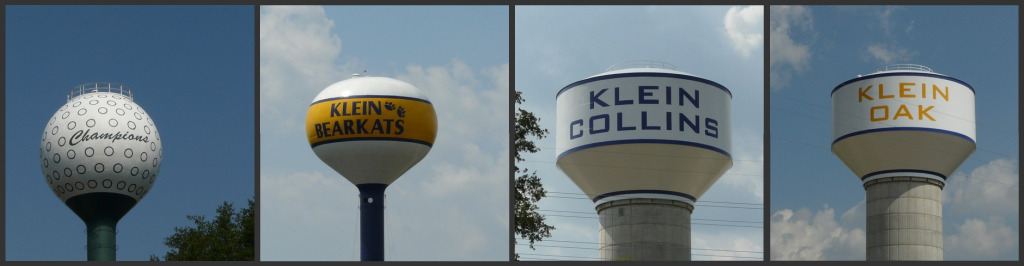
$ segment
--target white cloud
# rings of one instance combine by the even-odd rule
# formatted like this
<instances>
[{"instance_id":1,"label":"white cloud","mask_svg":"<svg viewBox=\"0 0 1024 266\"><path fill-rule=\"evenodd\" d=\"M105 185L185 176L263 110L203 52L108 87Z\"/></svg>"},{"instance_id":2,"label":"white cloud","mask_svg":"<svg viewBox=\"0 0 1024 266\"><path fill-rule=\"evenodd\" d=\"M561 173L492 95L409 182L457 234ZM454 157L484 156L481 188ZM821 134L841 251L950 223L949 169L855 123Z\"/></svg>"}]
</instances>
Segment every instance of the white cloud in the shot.
<instances>
[{"instance_id":1,"label":"white cloud","mask_svg":"<svg viewBox=\"0 0 1024 266\"><path fill-rule=\"evenodd\" d=\"M946 215L971 215L984 217L990 215L1017 216L1019 208L1019 180L1018 161L1014 159L996 159L971 171L970 176L962 173L957 173L950 177L943 191L943 199Z\"/></svg>"},{"instance_id":2,"label":"white cloud","mask_svg":"<svg viewBox=\"0 0 1024 266\"><path fill-rule=\"evenodd\" d=\"M893 13L899 7L893 6L886 6L884 9L880 10L876 13L879 19L879 23L881 27L885 32L886 36L891 35L892 25L892 21L891 17Z\"/></svg>"},{"instance_id":3,"label":"white cloud","mask_svg":"<svg viewBox=\"0 0 1024 266\"><path fill-rule=\"evenodd\" d=\"M508 69L508 64L495 66L479 72L489 79L487 83L480 83L476 72L460 60L454 59L448 66L425 66L412 65L408 66L405 73L399 73L395 78L414 84L430 97L438 113L439 127L447 130L439 133L437 143L456 143L486 137L487 145L507 145L509 139L495 136L495 132L508 133Z\"/></svg>"},{"instance_id":4,"label":"white cloud","mask_svg":"<svg viewBox=\"0 0 1024 266\"><path fill-rule=\"evenodd\" d=\"M793 71L801 73L809 67L809 61L812 54L809 44L796 42L791 36L795 31L812 32L813 28L813 21L811 11L804 6L770 6L770 43L769 47L770 53L770 80L772 88L781 88L787 85Z\"/></svg>"},{"instance_id":5,"label":"white cloud","mask_svg":"<svg viewBox=\"0 0 1024 266\"><path fill-rule=\"evenodd\" d=\"M813 213L804 207L795 212L789 209L780 210L772 215L770 239L772 260L864 260L865 248L865 231L861 228L843 226L835 220L835 210L825 205L823 209ZM858 211L848 211L843 214L843 220L854 220ZM862 203L850 210L861 208Z\"/></svg>"},{"instance_id":6,"label":"white cloud","mask_svg":"<svg viewBox=\"0 0 1024 266\"><path fill-rule=\"evenodd\" d=\"M358 239L358 209L358 201L356 197L345 197L340 195L358 195L356 188L343 178L333 173L326 174L318 172L271 173L261 170L260 183L260 240L263 259L340 260L358 260L359 256L358 243L345 240ZM290 253L283 258L281 254L275 254L272 250L286 250Z\"/></svg>"},{"instance_id":7,"label":"white cloud","mask_svg":"<svg viewBox=\"0 0 1024 266\"><path fill-rule=\"evenodd\" d=\"M334 25L326 16L322 7L314 6L263 6L260 10L260 109L261 121L278 121L267 129L287 128L299 128L304 119L290 114L303 113L314 95L328 85L339 80L342 76L342 67L335 66L333 62L341 52L341 41L339 36L330 32Z\"/></svg>"},{"instance_id":8,"label":"white cloud","mask_svg":"<svg viewBox=\"0 0 1024 266\"><path fill-rule=\"evenodd\" d=\"M421 260L426 257L435 260L507 260L508 240L508 192L509 160L508 133L508 108L508 63L476 72L460 60L453 60L447 66L408 66L405 73L398 73L396 78L414 84L429 96L438 114L439 132L431 153L420 165L424 168L423 172L395 182L412 182L400 186L388 193L418 200L414 203L395 207L394 212L413 219L394 220L396 241L421 243L416 245L406 245L408 256L396 256L395 260ZM426 243L443 239L445 245L430 245ZM398 240L400 236L409 240Z\"/></svg>"},{"instance_id":9,"label":"white cloud","mask_svg":"<svg viewBox=\"0 0 1024 266\"><path fill-rule=\"evenodd\" d=\"M969 175L958 173L949 178L943 192L944 217L963 217L962 222L957 221L953 231L945 232L944 249L945 259L990 259L1012 255L1019 245L1019 229L1016 224L1019 213L1019 167L1017 159L1007 158L994 160L971 171ZM947 222L952 222L947 218Z\"/></svg>"},{"instance_id":10,"label":"white cloud","mask_svg":"<svg viewBox=\"0 0 1024 266\"><path fill-rule=\"evenodd\" d=\"M764 183L763 172L763 150L762 139L751 132L738 132L734 134L733 157L733 166L723 175L712 189L723 186L745 195L753 195L758 202L763 202Z\"/></svg>"},{"instance_id":11,"label":"white cloud","mask_svg":"<svg viewBox=\"0 0 1024 266\"><path fill-rule=\"evenodd\" d=\"M872 44L867 47L867 51L872 59L876 59L886 64L896 63L902 61L908 61L910 57L918 53L896 45Z\"/></svg>"},{"instance_id":12,"label":"white cloud","mask_svg":"<svg viewBox=\"0 0 1024 266\"><path fill-rule=\"evenodd\" d=\"M727 35L732 41L735 49L745 56L749 56L752 50L760 47L763 43L763 6L750 6L746 7L731 7L727 12L724 18L724 24Z\"/></svg>"},{"instance_id":13,"label":"white cloud","mask_svg":"<svg viewBox=\"0 0 1024 266\"><path fill-rule=\"evenodd\" d=\"M949 260L982 260L991 259L1017 250L1018 244L1018 233L1006 225L1002 219L994 217L984 221L972 218L966 220L962 223L956 225L956 234L947 234L944 238L944 259Z\"/></svg>"}]
</instances>

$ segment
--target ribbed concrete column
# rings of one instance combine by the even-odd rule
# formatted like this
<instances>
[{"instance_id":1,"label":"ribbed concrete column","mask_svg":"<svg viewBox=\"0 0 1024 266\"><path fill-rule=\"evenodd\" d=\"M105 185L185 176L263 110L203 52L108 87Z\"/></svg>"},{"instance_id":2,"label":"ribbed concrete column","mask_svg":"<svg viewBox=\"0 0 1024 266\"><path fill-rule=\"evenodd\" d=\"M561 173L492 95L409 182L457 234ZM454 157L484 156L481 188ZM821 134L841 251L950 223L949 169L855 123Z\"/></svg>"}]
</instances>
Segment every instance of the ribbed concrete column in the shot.
<instances>
[{"instance_id":1,"label":"ribbed concrete column","mask_svg":"<svg viewBox=\"0 0 1024 266\"><path fill-rule=\"evenodd\" d=\"M942 216L941 193L944 184L939 180L917 177L884 177L865 182L867 213L866 260L920 260L931 261L943 259Z\"/></svg>"},{"instance_id":2,"label":"ribbed concrete column","mask_svg":"<svg viewBox=\"0 0 1024 266\"><path fill-rule=\"evenodd\" d=\"M600 255L602 260L611 261L620 260L643 261L690 261L690 237L690 219L693 209L691 204L673 200L657 199L624 199L602 203L596 207L600 220Z\"/></svg>"}]
</instances>

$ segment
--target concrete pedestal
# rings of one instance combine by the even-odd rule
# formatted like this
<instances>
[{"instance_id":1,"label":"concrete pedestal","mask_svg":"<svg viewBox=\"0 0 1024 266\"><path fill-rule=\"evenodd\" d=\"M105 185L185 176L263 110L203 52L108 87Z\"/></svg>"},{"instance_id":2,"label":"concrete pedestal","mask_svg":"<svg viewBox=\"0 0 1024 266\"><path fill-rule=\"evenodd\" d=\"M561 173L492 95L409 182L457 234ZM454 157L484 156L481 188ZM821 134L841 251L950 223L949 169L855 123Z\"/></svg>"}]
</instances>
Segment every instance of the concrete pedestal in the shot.
<instances>
[{"instance_id":1,"label":"concrete pedestal","mask_svg":"<svg viewBox=\"0 0 1024 266\"><path fill-rule=\"evenodd\" d=\"M690 219L693 209L693 205L675 200L655 199L624 199L605 202L596 207L600 220L600 256L602 260L611 261L621 260L640 261L690 261L691 236Z\"/></svg>"},{"instance_id":2,"label":"concrete pedestal","mask_svg":"<svg viewBox=\"0 0 1024 266\"><path fill-rule=\"evenodd\" d=\"M943 259L943 250L941 190L945 184L938 180L918 177L884 177L865 182L867 213L866 260L913 260L934 261Z\"/></svg>"}]
</instances>

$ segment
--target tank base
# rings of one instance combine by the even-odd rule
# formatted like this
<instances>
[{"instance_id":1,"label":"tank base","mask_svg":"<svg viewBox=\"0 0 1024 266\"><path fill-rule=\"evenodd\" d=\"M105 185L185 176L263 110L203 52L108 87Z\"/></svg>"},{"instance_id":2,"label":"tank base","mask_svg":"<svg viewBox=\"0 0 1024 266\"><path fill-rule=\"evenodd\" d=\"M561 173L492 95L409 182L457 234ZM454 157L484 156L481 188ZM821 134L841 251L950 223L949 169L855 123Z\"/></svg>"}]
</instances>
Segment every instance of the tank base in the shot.
<instances>
[{"instance_id":1,"label":"tank base","mask_svg":"<svg viewBox=\"0 0 1024 266\"><path fill-rule=\"evenodd\" d=\"M886 177L873 180L865 183L867 212L866 258L870 261L903 261L907 260L924 261L938 261L943 260L942 209L942 183L932 179L917 177Z\"/></svg>"},{"instance_id":2,"label":"tank base","mask_svg":"<svg viewBox=\"0 0 1024 266\"><path fill-rule=\"evenodd\" d=\"M691 244L690 239L690 219L693 209L693 205L679 201L662 199L625 199L606 202L598 205L596 209L600 218L600 259L608 261L689 261Z\"/></svg>"}]
</instances>

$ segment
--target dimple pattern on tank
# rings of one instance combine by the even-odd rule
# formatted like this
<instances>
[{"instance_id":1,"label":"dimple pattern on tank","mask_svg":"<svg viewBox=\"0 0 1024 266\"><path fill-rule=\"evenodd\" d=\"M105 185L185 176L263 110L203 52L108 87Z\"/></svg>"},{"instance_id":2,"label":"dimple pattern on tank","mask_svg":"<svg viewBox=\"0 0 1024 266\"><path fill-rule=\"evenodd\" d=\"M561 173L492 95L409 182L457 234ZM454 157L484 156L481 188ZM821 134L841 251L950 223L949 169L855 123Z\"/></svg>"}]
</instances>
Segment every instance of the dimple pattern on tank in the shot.
<instances>
[{"instance_id":1,"label":"dimple pattern on tank","mask_svg":"<svg viewBox=\"0 0 1024 266\"><path fill-rule=\"evenodd\" d=\"M47 185L63 201L75 196L89 193L106 192L126 195L139 200L146 195L157 178L162 161L162 148L159 134L152 120L146 112L123 94L105 92L96 92L80 95L71 99L53 115L44 128L40 149L40 165Z\"/></svg>"}]
</instances>

